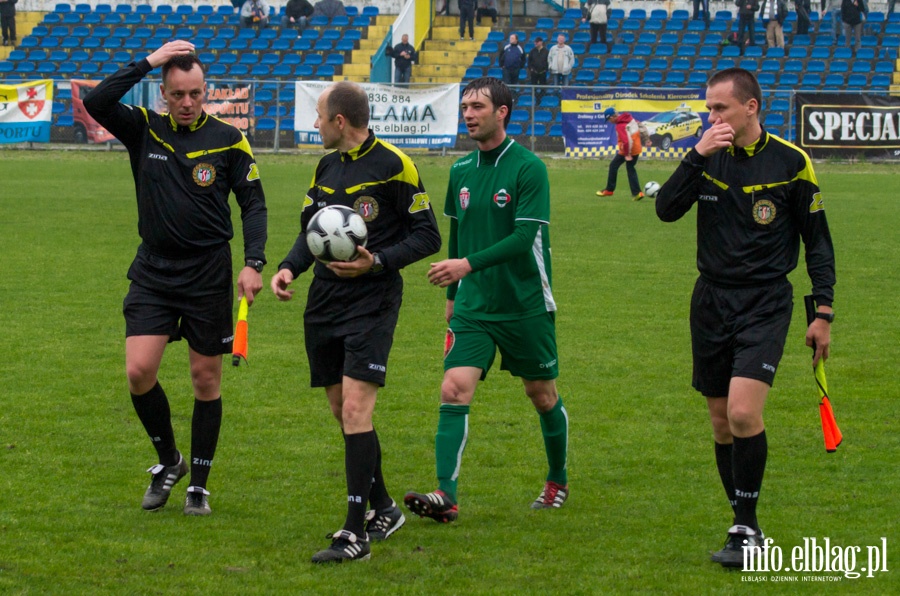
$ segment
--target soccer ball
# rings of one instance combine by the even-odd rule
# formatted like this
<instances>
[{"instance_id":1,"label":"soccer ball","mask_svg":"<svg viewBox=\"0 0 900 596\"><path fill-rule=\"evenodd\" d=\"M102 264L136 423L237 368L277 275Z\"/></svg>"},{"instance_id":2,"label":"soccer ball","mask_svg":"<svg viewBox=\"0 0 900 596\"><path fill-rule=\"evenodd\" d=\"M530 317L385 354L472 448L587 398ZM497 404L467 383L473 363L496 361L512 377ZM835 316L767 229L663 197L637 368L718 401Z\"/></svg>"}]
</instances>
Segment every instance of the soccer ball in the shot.
<instances>
[{"instance_id":1,"label":"soccer ball","mask_svg":"<svg viewBox=\"0 0 900 596\"><path fill-rule=\"evenodd\" d=\"M654 198L656 197L661 187L659 183L655 181L650 181L645 184L643 191L645 196L649 197Z\"/></svg>"},{"instance_id":2,"label":"soccer ball","mask_svg":"<svg viewBox=\"0 0 900 596\"><path fill-rule=\"evenodd\" d=\"M349 207L338 205L326 207L315 213L306 228L306 238L309 249L316 258L324 262L341 261L352 261L358 257L357 246L366 246L368 238L366 223L360 215Z\"/></svg>"}]
</instances>

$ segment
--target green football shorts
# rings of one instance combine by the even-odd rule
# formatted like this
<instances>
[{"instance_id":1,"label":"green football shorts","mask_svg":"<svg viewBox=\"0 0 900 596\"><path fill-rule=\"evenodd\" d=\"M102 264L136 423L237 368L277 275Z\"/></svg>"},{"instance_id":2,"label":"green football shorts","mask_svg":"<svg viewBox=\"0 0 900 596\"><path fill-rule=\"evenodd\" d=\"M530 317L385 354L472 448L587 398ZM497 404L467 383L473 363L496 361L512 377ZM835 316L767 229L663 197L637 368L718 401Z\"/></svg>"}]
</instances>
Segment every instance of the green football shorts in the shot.
<instances>
[{"instance_id":1,"label":"green football shorts","mask_svg":"<svg viewBox=\"0 0 900 596\"><path fill-rule=\"evenodd\" d=\"M444 371L458 367L473 367L482 368L482 381L491 367L498 349L501 356L501 370L508 370L512 375L528 380L550 380L558 377L558 355L555 328L555 313L549 312L534 317L509 321L482 321L455 315L451 319L445 346Z\"/></svg>"}]
</instances>

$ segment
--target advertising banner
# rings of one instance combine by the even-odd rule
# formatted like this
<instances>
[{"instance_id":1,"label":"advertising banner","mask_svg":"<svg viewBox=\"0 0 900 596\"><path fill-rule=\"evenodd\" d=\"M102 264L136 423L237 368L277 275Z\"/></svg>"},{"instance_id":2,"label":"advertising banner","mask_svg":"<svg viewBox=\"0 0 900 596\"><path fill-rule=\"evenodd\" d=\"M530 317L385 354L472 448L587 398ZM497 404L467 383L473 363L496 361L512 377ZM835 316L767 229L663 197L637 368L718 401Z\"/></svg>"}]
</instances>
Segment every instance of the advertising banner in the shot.
<instances>
[{"instance_id":1,"label":"advertising banner","mask_svg":"<svg viewBox=\"0 0 900 596\"><path fill-rule=\"evenodd\" d=\"M895 97L860 94L835 94L799 92L795 95L796 127L795 133L798 145L814 158L822 158L830 156L849 157L879 157L889 159L900 159L900 98Z\"/></svg>"},{"instance_id":2,"label":"advertising banner","mask_svg":"<svg viewBox=\"0 0 900 596\"><path fill-rule=\"evenodd\" d=\"M49 143L50 139L53 93L53 80L39 80L30 82L24 82L14 85L0 85L0 143L40 142Z\"/></svg>"},{"instance_id":3,"label":"advertising banner","mask_svg":"<svg viewBox=\"0 0 900 596\"><path fill-rule=\"evenodd\" d=\"M650 146L644 148L642 155L648 157L680 157L696 144L708 124L708 115L705 105L705 89L686 89L678 90L623 88L609 88L598 90L574 87L562 89L561 104L562 123L566 156L583 157L612 156L616 153L617 141L614 124L606 122L603 111L612 106L617 112L628 112L636 119L645 124L650 134Z\"/></svg>"},{"instance_id":4,"label":"advertising banner","mask_svg":"<svg viewBox=\"0 0 900 596\"><path fill-rule=\"evenodd\" d=\"M385 85L364 83L360 85L368 92L370 108L369 126L379 138L402 148L452 148L456 143L459 115L459 84L444 85L426 88L408 87L396 87ZM296 83L295 102L295 138L298 145L321 145L321 137L314 125L316 118L316 106L319 96L332 82L301 81Z\"/></svg>"}]
</instances>

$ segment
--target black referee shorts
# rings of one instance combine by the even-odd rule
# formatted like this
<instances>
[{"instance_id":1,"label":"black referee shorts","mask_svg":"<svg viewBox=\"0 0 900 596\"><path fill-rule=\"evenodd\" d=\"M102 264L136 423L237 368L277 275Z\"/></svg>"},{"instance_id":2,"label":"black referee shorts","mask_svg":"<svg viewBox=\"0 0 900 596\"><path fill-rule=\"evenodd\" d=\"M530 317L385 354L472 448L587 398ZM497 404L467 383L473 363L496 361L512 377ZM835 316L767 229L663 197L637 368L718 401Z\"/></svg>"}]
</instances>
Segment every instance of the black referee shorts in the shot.
<instances>
[{"instance_id":1,"label":"black referee shorts","mask_svg":"<svg viewBox=\"0 0 900 596\"><path fill-rule=\"evenodd\" d=\"M700 278L696 283L692 297L690 319L693 359L693 387L706 397L724 397L728 395L731 377L744 377L763 381L771 386L782 355L791 319L793 306L792 285L785 279L766 286L746 288L725 288L714 286Z\"/></svg>"},{"instance_id":2,"label":"black referee shorts","mask_svg":"<svg viewBox=\"0 0 900 596\"><path fill-rule=\"evenodd\" d=\"M316 278L310 286L304 320L305 344L310 367L311 387L325 387L341 383L343 376L384 386L387 372L387 364L402 300L403 282L399 274L391 273L383 279L351 281L333 281Z\"/></svg>"},{"instance_id":3,"label":"black referee shorts","mask_svg":"<svg viewBox=\"0 0 900 596\"><path fill-rule=\"evenodd\" d=\"M225 244L209 253L199 256L182 259L171 259L151 254L142 247L138 251L127 275L132 282L122 305L126 323L126 336L167 335L170 342L185 338L192 349L205 356L214 356L231 352L233 339L233 297L231 253L229 245Z\"/></svg>"}]
</instances>

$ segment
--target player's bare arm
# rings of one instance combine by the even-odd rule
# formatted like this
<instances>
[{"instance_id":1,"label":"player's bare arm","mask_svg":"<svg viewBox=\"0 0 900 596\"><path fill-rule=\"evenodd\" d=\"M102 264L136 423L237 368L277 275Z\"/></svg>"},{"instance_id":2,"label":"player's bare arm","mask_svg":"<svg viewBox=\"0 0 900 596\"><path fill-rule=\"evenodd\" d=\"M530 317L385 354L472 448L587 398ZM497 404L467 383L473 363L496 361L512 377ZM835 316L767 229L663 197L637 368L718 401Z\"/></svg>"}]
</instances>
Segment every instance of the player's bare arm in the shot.
<instances>
[{"instance_id":1,"label":"player's bare arm","mask_svg":"<svg viewBox=\"0 0 900 596\"><path fill-rule=\"evenodd\" d=\"M289 301L292 297L295 291L288 288L294 279L292 272L288 269L281 269L271 278L270 286L273 292L280 301Z\"/></svg>"},{"instance_id":2,"label":"player's bare arm","mask_svg":"<svg viewBox=\"0 0 900 596\"><path fill-rule=\"evenodd\" d=\"M726 123L721 120L717 120L714 124L703 133L700 141L696 144L695 148L701 156L708 157L722 149L729 147L733 144L735 134L732 126Z\"/></svg>"},{"instance_id":3,"label":"player's bare arm","mask_svg":"<svg viewBox=\"0 0 900 596\"><path fill-rule=\"evenodd\" d=\"M457 282L470 273L472 269L467 259L449 259L431 264L428 274L429 283L443 288Z\"/></svg>"},{"instance_id":4,"label":"player's bare arm","mask_svg":"<svg viewBox=\"0 0 900 596\"><path fill-rule=\"evenodd\" d=\"M335 273L338 277L347 278L353 278L368 273L372 268L374 264L374 258L371 252L361 245L356 247L359 255L354 261L333 261L326 266Z\"/></svg>"},{"instance_id":5,"label":"player's bare arm","mask_svg":"<svg viewBox=\"0 0 900 596\"><path fill-rule=\"evenodd\" d=\"M154 69L168 62L173 56L184 55L194 52L195 47L193 43L183 40L175 40L166 43L147 57L147 60Z\"/></svg>"},{"instance_id":6,"label":"player's bare arm","mask_svg":"<svg viewBox=\"0 0 900 596\"><path fill-rule=\"evenodd\" d=\"M252 305L254 298L263 287L263 283L261 274L251 267L244 267L239 274L237 282L238 296L238 300L246 296L249 305Z\"/></svg>"}]
</instances>

